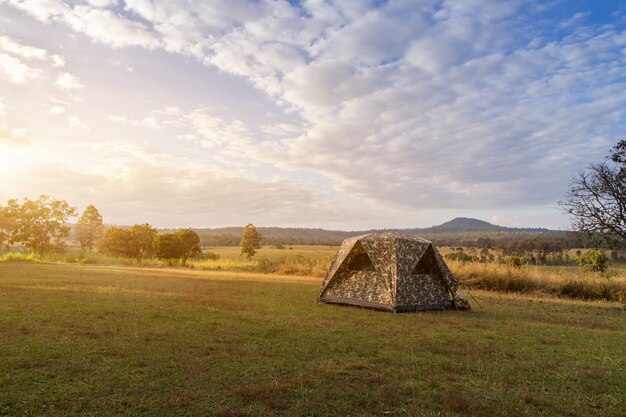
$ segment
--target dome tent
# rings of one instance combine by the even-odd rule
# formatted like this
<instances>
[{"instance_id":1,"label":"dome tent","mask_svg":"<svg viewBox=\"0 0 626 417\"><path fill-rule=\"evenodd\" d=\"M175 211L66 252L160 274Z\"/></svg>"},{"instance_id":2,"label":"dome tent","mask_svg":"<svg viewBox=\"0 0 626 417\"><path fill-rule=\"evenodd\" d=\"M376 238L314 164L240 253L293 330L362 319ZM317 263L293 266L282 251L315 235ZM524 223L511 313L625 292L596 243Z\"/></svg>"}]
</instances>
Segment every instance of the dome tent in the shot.
<instances>
[{"instance_id":1,"label":"dome tent","mask_svg":"<svg viewBox=\"0 0 626 417\"><path fill-rule=\"evenodd\" d=\"M458 289L458 283L432 242L420 238L394 233L373 233L344 240L330 267L322 286L318 301L368 307L396 312L426 310L449 309L453 308L461 310L470 309L469 305Z\"/></svg>"}]
</instances>

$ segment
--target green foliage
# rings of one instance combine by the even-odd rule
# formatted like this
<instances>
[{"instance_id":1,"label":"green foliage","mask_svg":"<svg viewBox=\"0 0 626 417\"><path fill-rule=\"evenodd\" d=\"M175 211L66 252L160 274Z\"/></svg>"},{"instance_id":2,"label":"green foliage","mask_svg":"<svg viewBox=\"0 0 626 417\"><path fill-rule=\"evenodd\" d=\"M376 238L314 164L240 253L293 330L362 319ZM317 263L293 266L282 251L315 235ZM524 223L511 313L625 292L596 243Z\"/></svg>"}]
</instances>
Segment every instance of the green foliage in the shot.
<instances>
[{"instance_id":1,"label":"green foliage","mask_svg":"<svg viewBox=\"0 0 626 417\"><path fill-rule=\"evenodd\" d=\"M66 201L55 199L42 194L37 200L23 199L21 204L15 199L9 200L6 207L2 211L5 225L10 222L10 243L21 243L28 248L42 256L45 251L64 245L63 239L69 235L70 228L66 224L68 218L74 215L75 211Z\"/></svg>"},{"instance_id":2,"label":"green foliage","mask_svg":"<svg viewBox=\"0 0 626 417\"><path fill-rule=\"evenodd\" d=\"M506 256L503 261L505 265L516 268L520 268L524 263L524 261L521 257L513 255L509 256Z\"/></svg>"},{"instance_id":3,"label":"green foliage","mask_svg":"<svg viewBox=\"0 0 626 417\"><path fill-rule=\"evenodd\" d=\"M608 268L608 261L609 259L606 252L597 250L592 250L578 256L576 259L577 264L581 267L587 270L597 272L605 272Z\"/></svg>"},{"instance_id":4,"label":"green foliage","mask_svg":"<svg viewBox=\"0 0 626 417\"><path fill-rule=\"evenodd\" d=\"M16 220L13 213L7 208L1 205L0 206L0 249L4 246L9 244L10 238L13 231L15 227L15 222Z\"/></svg>"},{"instance_id":5,"label":"green foliage","mask_svg":"<svg viewBox=\"0 0 626 417\"><path fill-rule=\"evenodd\" d=\"M41 258L36 254L32 253L28 254L19 253L15 252L10 252L1 256L0 257L0 261L7 262L41 262Z\"/></svg>"},{"instance_id":6,"label":"green foliage","mask_svg":"<svg viewBox=\"0 0 626 417\"><path fill-rule=\"evenodd\" d=\"M131 226L128 230L131 236L131 248L139 264L145 256L149 256L153 253L154 241L157 235L157 230L147 223L142 224L136 224Z\"/></svg>"},{"instance_id":7,"label":"green foliage","mask_svg":"<svg viewBox=\"0 0 626 417\"><path fill-rule=\"evenodd\" d=\"M101 245L101 251L109 255L126 257L131 255L130 250L129 251L131 237L127 230L116 227L110 227L105 230Z\"/></svg>"},{"instance_id":8,"label":"green foliage","mask_svg":"<svg viewBox=\"0 0 626 417\"><path fill-rule=\"evenodd\" d=\"M154 240L154 253L157 258L167 260L171 264L176 259L180 259L183 255L183 244L180 235L176 233L164 233L156 236Z\"/></svg>"},{"instance_id":9,"label":"green foliage","mask_svg":"<svg viewBox=\"0 0 626 417\"><path fill-rule=\"evenodd\" d=\"M170 265L175 260L180 259L182 266L186 266L188 259L201 257L201 250L199 245L200 241L198 234L191 229L182 229L172 233L163 233L157 236L154 241L154 253L157 258L167 260Z\"/></svg>"},{"instance_id":10,"label":"green foliage","mask_svg":"<svg viewBox=\"0 0 626 417\"><path fill-rule=\"evenodd\" d=\"M219 260L220 258L220 254L208 251L206 252L200 252L200 253L196 255L198 259L205 260Z\"/></svg>"},{"instance_id":11,"label":"green foliage","mask_svg":"<svg viewBox=\"0 0 626 417\"><path fill-rule=\"evenodd\" d=\"M102 251L110 255L134 258L139 264L145 256L150 255L153 253L154 240L158 232L148 224L136 224L127 229L123 229L118 227L110 227L106 229L102 242Z\"/></svg>"},{"instance_id":12,"label":"green foliage","mask_svg":"<svg viewBox=\"0 0 626 417\"><path fill-rule=\"evenodd\" d=\"M241 255L246 255L249 261L255 254L257 249L260 249L261 246L262 236L257 230L253 224L248 224L244 229L241 238L240 242L241 250Z\"/></svg>"},{"instance_id":13,"label":"green foliage","mask_svg":"<svg viewBox=\"0 0 626 417\"><path fill-rule=\"evenodd\" d=\"M76 229L76 236L82 249L92 249L98 240L102 237L103 227L103 219L96 207L92 204L88 205L78 221Z\"/></svg>"},{"instance_id":14,"label":"green foliage","mask_svg":"<svg viewBox=\"0 0 626 417\"><path fill-rule=\"evenodd\" d=\"M192 257L197 256L201 252L199 235L194 230L190 229L179 229L176 233L179 238L181 247L181 253L179 257L182 263L182 266L185 266L188 259Z\"/></svg>"},{"instance_id":15,"label":"green foliage","mask_svg":"<svg viewBox=\"0 0 626 417\"><path fill-rule=\"evenodd\" d=\"M478 258L467 254L461 249L462 250L449 253L444 256L447 260L457 261L462 262L473 262L478 260Z\"/></svg>"}]
</instances>

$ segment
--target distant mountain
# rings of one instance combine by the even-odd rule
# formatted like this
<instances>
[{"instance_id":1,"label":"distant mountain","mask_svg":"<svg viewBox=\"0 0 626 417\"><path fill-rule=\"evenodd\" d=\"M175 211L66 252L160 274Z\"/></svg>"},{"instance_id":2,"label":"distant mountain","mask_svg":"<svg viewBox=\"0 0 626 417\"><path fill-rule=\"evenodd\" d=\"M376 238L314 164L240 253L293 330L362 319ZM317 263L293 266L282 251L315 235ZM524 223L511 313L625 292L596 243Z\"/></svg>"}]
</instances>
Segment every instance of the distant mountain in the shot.
<instances>
[{"instance_id":1,"label":"distant mountain","mask_svg":"<svg viewBox=\"0 0 626 417\"><path fill-rule=\"evenodd\" d=\"M540 228L512 228L500 226L478 219L462 217L458 217L440 225L421 229L411 229L417 232L428 233L464 232L473 231L487 231L510 232L550 232L550 229Z\"/></svg>"},{"instance_id":2,"label":"distant mountain","mask_svg":"<svg viewBox=\"0 0 626 417\"><path fill-rule=\"evenodd\" d=\"M557 232L546 229L536 228L512 228L495 225L485 221L473 218L459 217L439 225L426 228L386 229L375 229L360 231L346 231L328 230L317 228L296 228L262 227L257 228L262 235L265 244L310 244L333 245L339 244L344 238L375 232L396 232L405 234L422 236L443 235L471 233L487 233L491 232L500 233L540 233L538 234ZM237 245L244 227L224 227L211 229L196 229L204 245Z\"/></svg>"}]
</instances>

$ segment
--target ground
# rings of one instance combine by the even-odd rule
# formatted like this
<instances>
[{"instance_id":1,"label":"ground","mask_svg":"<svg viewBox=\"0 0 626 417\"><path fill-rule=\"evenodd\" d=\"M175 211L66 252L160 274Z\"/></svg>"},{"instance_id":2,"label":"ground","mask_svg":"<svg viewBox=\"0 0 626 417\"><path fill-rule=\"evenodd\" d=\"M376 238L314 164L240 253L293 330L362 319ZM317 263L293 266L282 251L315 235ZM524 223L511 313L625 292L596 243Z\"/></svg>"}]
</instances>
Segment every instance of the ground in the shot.
<instances>
[{"instance_id":1,"label":"ground","mask_svg":"<svg viewBox=\"0 0 626 417\"><path fill-rule=\"evenodd\" d=\"M618 303L590 303L473 291L472 312L430 312L398 314L316 303L321 279L231 272L0 262L0 415L45 415L382 416L506 416L625 416L626 400L626 311Z\"/></svg>"}]
</instances>

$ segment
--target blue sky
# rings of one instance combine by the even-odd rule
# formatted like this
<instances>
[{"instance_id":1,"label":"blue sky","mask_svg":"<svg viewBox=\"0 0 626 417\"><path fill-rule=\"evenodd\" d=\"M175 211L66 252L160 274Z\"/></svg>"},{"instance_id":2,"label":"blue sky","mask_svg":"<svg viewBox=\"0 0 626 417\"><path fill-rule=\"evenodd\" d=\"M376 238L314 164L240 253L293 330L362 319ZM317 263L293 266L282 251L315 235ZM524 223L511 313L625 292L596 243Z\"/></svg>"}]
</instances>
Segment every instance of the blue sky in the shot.
<instances>
[{"instance_id":1,"label":"blue sky","mask_svg":"<svg viewBox=\"0 0 626 417\"><path fill-rule=\"evenodd\" d=\"M626 97L626 5L617 1L410 1L316 0L294 1L88 0L0 0L0 200L49 194L82 208L93 202L109 224L147 222L160 227L208 227L246 224L354 229L430 226L457 216L471 216L509 226L565 228L568 222L556 205L566 192L569 179L589 163L603 158L618 139L624 137Z\"/></svg>"}]
</instances>

